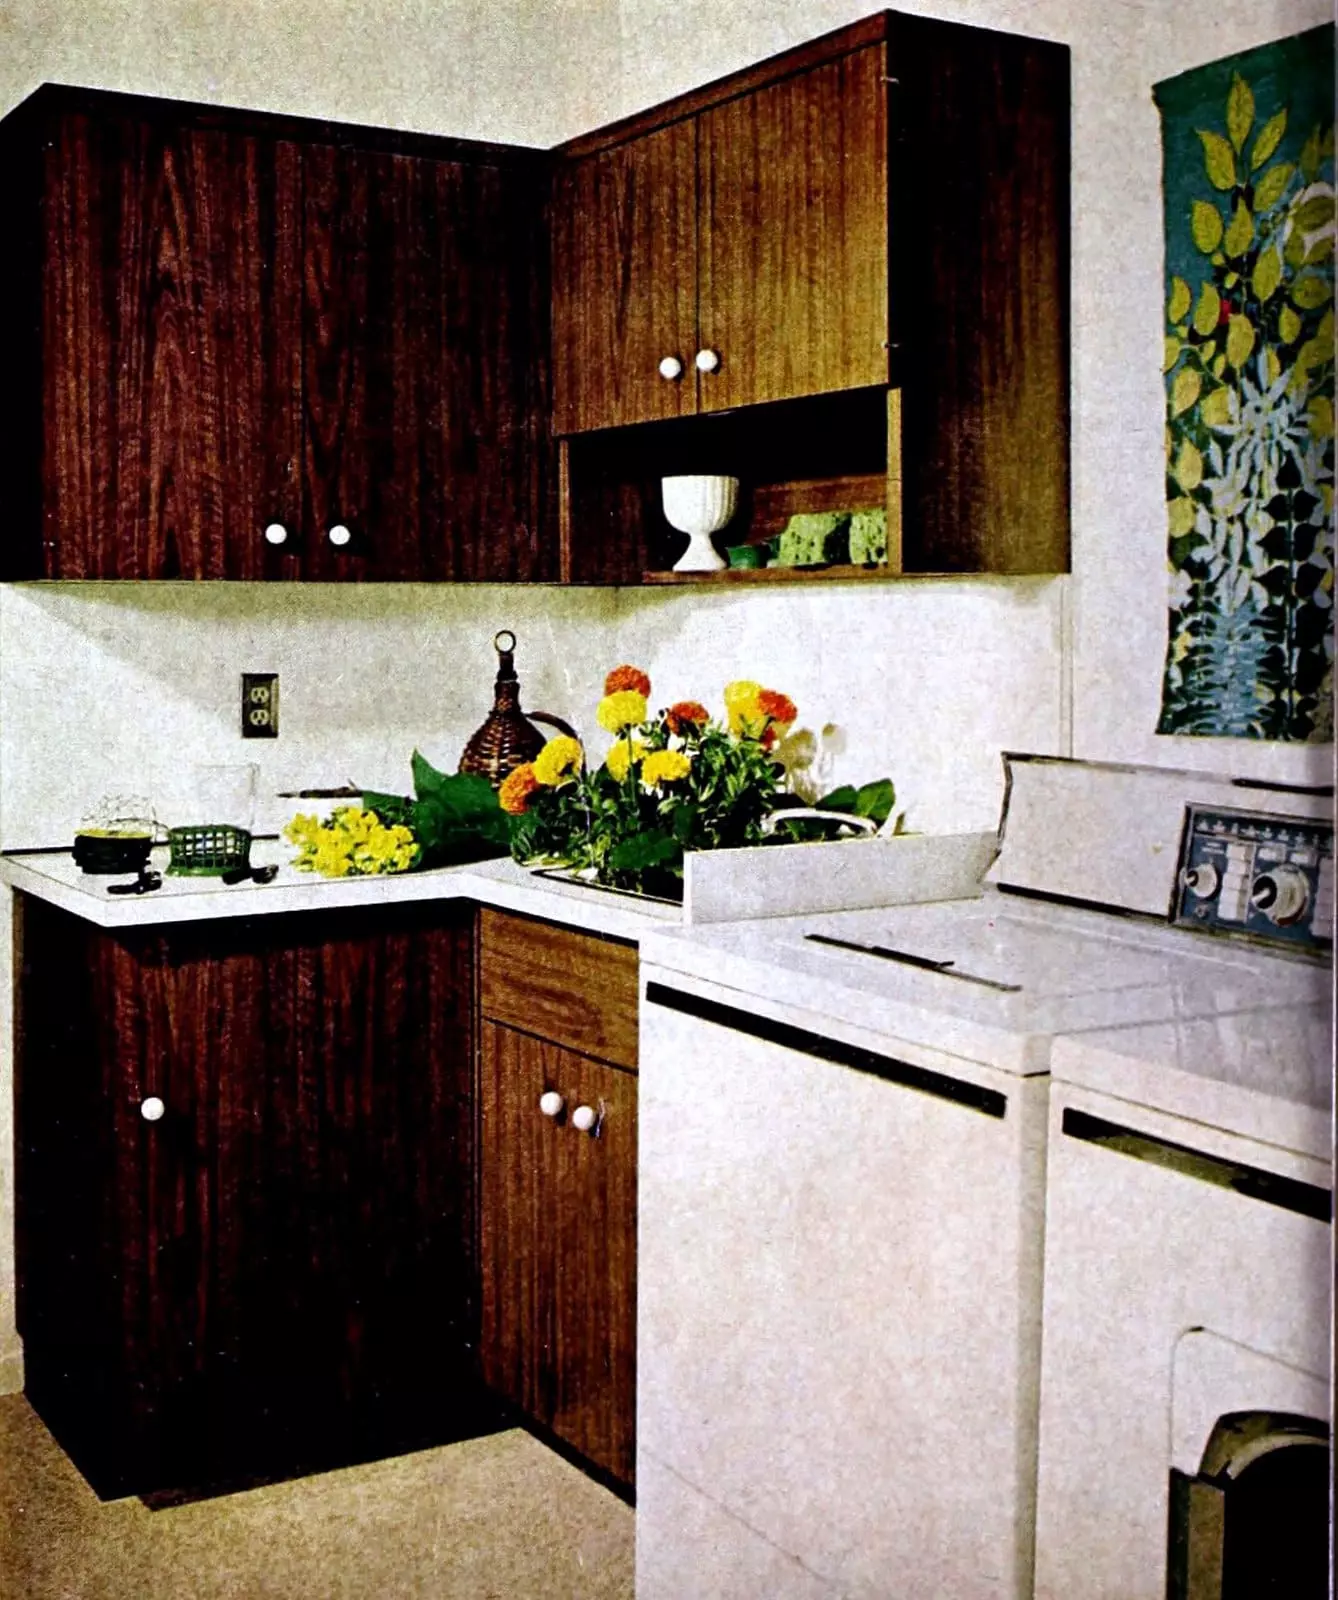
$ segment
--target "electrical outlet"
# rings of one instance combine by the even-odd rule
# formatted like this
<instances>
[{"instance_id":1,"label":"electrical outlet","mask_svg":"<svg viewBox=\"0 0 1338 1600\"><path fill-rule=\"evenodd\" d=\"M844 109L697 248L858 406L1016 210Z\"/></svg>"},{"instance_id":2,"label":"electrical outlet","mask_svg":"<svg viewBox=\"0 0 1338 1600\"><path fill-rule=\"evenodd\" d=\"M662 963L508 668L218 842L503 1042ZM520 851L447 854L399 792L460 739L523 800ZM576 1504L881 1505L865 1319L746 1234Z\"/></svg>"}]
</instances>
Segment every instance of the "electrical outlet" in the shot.
<instances>
[{"instance_id":1,"label":"electrical outlet","mask_svg":"<svg viewBox=\"0 0 1338 1600\"><path fill-rule=\"evenodd\" d=\"M242 673L241 732L243 738L276 738L279 731L279 682L277 673Z\"/></svg>"}]
</instances>

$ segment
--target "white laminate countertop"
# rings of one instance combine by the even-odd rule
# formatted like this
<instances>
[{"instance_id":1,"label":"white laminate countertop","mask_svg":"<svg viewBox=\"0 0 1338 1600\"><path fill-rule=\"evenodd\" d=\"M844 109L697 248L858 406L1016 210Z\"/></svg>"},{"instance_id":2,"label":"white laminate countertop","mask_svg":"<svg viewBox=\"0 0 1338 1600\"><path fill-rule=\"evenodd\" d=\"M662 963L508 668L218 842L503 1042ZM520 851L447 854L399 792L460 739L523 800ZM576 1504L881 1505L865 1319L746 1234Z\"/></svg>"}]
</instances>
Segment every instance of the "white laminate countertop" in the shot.
<instances>
[{"instance_id":1,"label":"white laminate countertop","mask_svg":"<svg viewBox=\"0 0 1338 1600\"><path fill-rule=\"evenodd\" d=\"M1204 1017L1187 1017L1078 1034L1056 1041L1051 1071L1056 1080L1095 1090L1126 1101L1329 1162L1333 1154L1333 1013L1327 1000L1243 1010Z\"/></svg>"},{"instance_id":2,"label":"white laminate countertop","mask_svg":"<svg viewBox=\"0 0 1338 1600\"><path fill-rule=\"evenodd\" d=\"M1049 1071L1054 1040L1065 1034L1182 1017L1207 1017L1268 1005L1318 1003L1328 992L1332 975L1320 965L1227 943L1153 921L1042 903L989 890L973 899L675 929L656 926L641 939L641 959L659 969L740 993L754 1009L780 1016L785 1007L801 1008L820 1018L859 1024L887 1039L932 1048L1009 1073L1027 1075ZM915 965L812 941L813 934L907 952Z\"/></svg>"},{"instance_id":3,"label":"white laminate countertop","mask_svg":"<svg viewBox=\"0 0 1338 1600\"><path fill-rule=\"evenodd\" d=\"M278 840L255 840L251 852L252 866L279 865L279 874L271 884L224 885L219 878L163 876L162 888L142 895L108 895L107 884L134 882L134 875L115 877L84 874L68 852L18 854L0 857L0 881L105 928L131 928L223 918L463 899L556 922L589 932L636 941L649 929L681 921L680 908L629 899L604 891L538 877L507 858L395 875L327 880L292 868L293 848ZM153 866L162 872L169 855L165 847L153 851Z\"/></svg>"}]
</instances>

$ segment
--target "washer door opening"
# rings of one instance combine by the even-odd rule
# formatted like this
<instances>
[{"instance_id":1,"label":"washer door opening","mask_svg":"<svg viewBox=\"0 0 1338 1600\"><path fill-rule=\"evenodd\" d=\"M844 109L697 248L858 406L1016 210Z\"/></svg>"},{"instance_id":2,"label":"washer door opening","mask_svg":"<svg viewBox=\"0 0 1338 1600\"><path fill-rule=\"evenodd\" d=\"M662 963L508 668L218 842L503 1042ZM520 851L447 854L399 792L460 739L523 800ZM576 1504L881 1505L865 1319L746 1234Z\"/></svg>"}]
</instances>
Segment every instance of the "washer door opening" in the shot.
<instances>
[{"instance_id":1,"label":"washer door opening","mask_svg":"<svg viewBox=\"0 0 1338 1600\"><path fill-rule=\"evenodd\" d=\"M1221 1416L1213 1429L1197 1476L1171 1468L1167 1574L1167 1600L1327 1600L1329 1528L1329 1429L1314 1418L1278 1412L1244 1411Z\"/></svg>"}]
</instances>

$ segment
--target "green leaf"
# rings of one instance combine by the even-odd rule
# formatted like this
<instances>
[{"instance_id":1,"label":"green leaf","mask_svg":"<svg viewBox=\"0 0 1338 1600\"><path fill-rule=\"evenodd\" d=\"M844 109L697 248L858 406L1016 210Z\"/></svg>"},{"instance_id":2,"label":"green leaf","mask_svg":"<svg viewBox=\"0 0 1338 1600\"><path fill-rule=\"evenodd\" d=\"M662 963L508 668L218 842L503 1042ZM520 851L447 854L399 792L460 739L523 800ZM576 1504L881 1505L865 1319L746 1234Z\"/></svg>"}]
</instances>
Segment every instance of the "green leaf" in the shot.
<instances>
[{"instance_id":1,"label":"green leaf","mask_svg":"<svg viewBox=\"0 0 1338 1600\"><path fill-rule=\"evenodd\" d=\"M411 766L416 796L424 798L438 789L448 781L448 775L433 767L417 749L412 752Z\"/></svg>"},{"instance_id":2,"label":"green leaf","mask_svg":"<svg viewBox=\"0 0 1338 1600\"><path fill-rule=\"evenodd\" d=\"M1222 238L1224 226L1220 212L1208 201L1194 200L1191 212L1191 232L1196 247L1205 254L1210 255L1216 250Z\"/></svg>"},{"instance_id":3,"label":"green leaf","mask_svg":"<svg viewBox=\"0 0 1338 1600\"><path fill-rule=\"evenodd\" d=\"M1296 208L1292 215L1296 226L1306 233L1312 232L1333 220L1335 213L1335 202L1333 196L1320 194L1313 197Z\"/></svg>"},{"instance_id":4,"label":"green leaf","mask_svg":"<svg viewBox=\"0 0 1338 1600\"><path fill-rule=\"evenodd\" d=\"M1333 233L1326 233L1317 238L1306 252L1304 260L1305 265L1316 265L1326 260L1333 254L1335 242Z\"/></svg>"},{"instance_id":5,"label":"green leaf","mask_svg":"<svg viewBox=\"0 0 1338 1600\"><path fill-rule=\"evenodd\" d=\"M1192 302L1192 295L1188 284L1182 277L1176 276L1172 280L1171 291L1167 308L1168 321L1174 324L1183 320L1189 312Z\"/></svg>"},{"instance_id":6,"label":"green leaf","mask_svg":"<svg viewBox=\"0 0 1338 1600\"><path fill-rule=\"evenodd\" d=\"M854 810L858 799L858 792L853 785L847 784L839 787L815 802L816 809L850 812Z\"/></svg>"},{"instance_id":7,"label":"green leaf","mask_svg":"<svg viewBox=\"0 0 1338 1600\"><path fill-rule=\"evenodd\" d=\"M1260 178L1254 187L1254 204L1256 213L1261 214L1267 212L1280 201L1295 171L1294 164L1286 162L1280 162L1269 168Z\"/></svg>"},{"instance_id":8,"label":"green leaf","mask_svg":"<svg viewBox=\"0 0 1338 1600\"><path fill-rule=\"evenodd\" d=\"M1204 149L1205 166L1207 174L1214 187L1222 191L1230 190L1236 183L1235 159L1229 141L1217 133L1205 130L1197 130Z\"/></svg>"},{"instance_id":9,"label":"green leaf","mask_svg":"<svg viewBox=\"0 0 1338 1600\"><path fill-rule=\"evenodd\" d=\"M1253 239L1254 225L1251 213L1242 201L1238 201L1231 223L1226 230L1223 247L1229 257L1238 258L1245 253Z\"/></svg>"},{"instance_id":10,"label":"green leaf","mask_svg":"<svg viewBox=\"0 0 1338 1600\"><path fill-rule=\"evenodd\" d=\"M1285 131L1287 119L1287 111L1284 107L1266 122L1256 138L1250 157L1250 169L1256 171L1267 162L1276 150Z\"/></svg>"},{"instance_id":11,"label":"green leaf","mask_svg":"<svg viewBox=\"0 0 1338 1600\"><path fill-rule=\"evenodd\" d=\"M1209 337L1216 329L1220 320L1221 300L1217 290L1213 284L1205 281L1202 285L1199 299L1193 318L1193 328L1203 337Z\"/></svg>"},{"instance_id":12,"label":"green leaf","mask_svg":"<svg viewBox=\"0 0 1338 1600\"><path fill-rule=\"evenodd\" d=\"M1240 314L1230 316L1226 345L1227 361L1238 370L1243 367L1254 347L1256 336L1255 330L1249 318Z\"/></svg>"},{"instance_id":13,"label":"green leaf","mask_svg":"<svg viewBox=\"0 0 1338 1600\"><path fill-rule=\"evenodd\" d=\"M409 797L366 791L360 797L363 808L374 812L385 826L407 825L412 827L412 815L415 802Z\"/></svg>"},{"instance_id":14,"label":"green leaf","mask_svg":"<svg viewBox=\"0 0 1338 1600\"><path fill-rule=\"evenodd\" d=\"M1261 303L1268 300L1278 287L1282 278L1283 267L1280 255L1275 248L1262 251L1257 260L1251 278L1251 288L1255 296Z\"/></svg>"},{"instance_id":15,"label":"green leaf","mask_svg":"<svg viewBox=\"0 0 1338 1600\"><path fill-rule=\"evenodd\" d=\"M636 872L668 864L681 856L682 847L672 834L654 828L634 834L614 846L607 856L607 867L618 872Z\"/></svg>"},{"instance_id":16,"label":"green leaf","mask_svg":"<svg viewBox=\"0 0 1338 1600\"><path fill-rule=\"evenodd\" d=\"M1293 283L1290 290L1290 297L1293 303L1304 310L1314 310L1326 304L1332 299L1333 289L1326 277L1313 273L1307 273L1297 278Z\"/></svg>"},{"instance_id":17,"label":"green leaf","mask_svg":"<svg viewBox=\"0 0 1338 1600\"><path fill-rule=\"evenodd\" d=\"M896 799L895 787L890 779L882 778L862 785L859 790L854 808L855 814L873 821L881 825L891 813Z\"/></svg>"},{"instance_id":18,"label":"green leaf","mask_svg":"<svg viewBox=\"0 0 1338 1600\"><path fill-rule=\"evenodd\" d=\"M1307 139L1301 153L1300 161L1302 174L1307 184L1314 181L1317 174L1321 158L1321 129L1316 125Z\"/></svg>"},{"instance_id":19,"label":"green leaf","mask_svg":"<svg viewBox=\"0 0 1338 1600\"><path fill-rule=\"evenodd\" d=\"M1279 336L1284 344L1291 344L1298 338L1302 328L1301 320L1295 311L1289 306L1284 306L1279 315Z\"/></svg>"},{"instance_id":20,"label":"green leaf","mask_svg":"<svg viewBox=\"0 0 1338 1600\"><path fill-rule=\"evenodd\" d=\"M1199 397L1202 381L1200 373L1194 367L1186 366L1180 370L1173 383L1171 393L1171 416L1178 416L1190 408Z\"/></svg>"},{"instance_id":21,"label":"green leaf","mask_svg":"<svg viewBox=\"0 0 1338 1600\"><path fill-rule=\"evenodd\" d=\"M1255 111L1254 98L1249 86L1239 73L1234 73L1227 100L1226 123L1232 147L1237 153L1241 150L1253 124Z\"/></svg>"}]
</instances>

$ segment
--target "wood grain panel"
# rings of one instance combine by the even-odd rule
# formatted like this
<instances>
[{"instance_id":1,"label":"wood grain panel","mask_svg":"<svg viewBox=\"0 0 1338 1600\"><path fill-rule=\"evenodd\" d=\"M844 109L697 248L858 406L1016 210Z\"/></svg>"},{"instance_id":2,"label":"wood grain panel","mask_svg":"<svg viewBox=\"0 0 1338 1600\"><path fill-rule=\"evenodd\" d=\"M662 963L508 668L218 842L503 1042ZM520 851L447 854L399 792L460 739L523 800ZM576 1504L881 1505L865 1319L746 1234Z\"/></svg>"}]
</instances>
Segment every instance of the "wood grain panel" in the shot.
<instances>
[{"instance_id":1,"label":"wood grain panel","mask_svg":"<svg viewBox=\"0 0 1338 1600\"><path fill-rule=\"evenodd\" d=\"M480 912L480 1002L483 1015L549 1038L567 1047L631 1069L637 1065L638 1031L638 956L635 946L483 907Z\"/></svg>"},{"instance_id":2,"label":"wood grain panel","mask_svg":"<svg viewBox=\"0 0 1338 1600\"><path fill-rule=\"evenodd\" d=\"M700 406L706 411L888 382L887 138L884 49L879 43L719 106L701 116L699 139L701 225L699 259L699 325L702 345L718 352L721 367L700 380Z\"/></svg>"},{"instance_id":3,"label":"wood grain panel","mask_svg":"<svg viewBox=\"0 0 1338 1600\"><path fill-rule=\"evenodd\" d=\"M339 1463L489 1428L495 1415L473 1376L476 1327L473 1185L472 923L466 914L275 918L116 937L38 903L24 902L18 1111L20 1299L31 1400L99 1492L123 1492ZM164 1118L147 1123L139 1107L149 1093L164 1099Z\"/></svg>"},{"instance_id":4,"label":"wood grain panel","mask_svg":"<svg viewBox=\"0 0 1338 1600\"><path fill-rule=\"evenodd\" d=\"M485 1378L532 1417L624 1484L633 1483L635 1459L636 1077L496 1023L482 1025L480 1104L482 1320L481 1345ZM570 1109L582 1103L603 1111L598 1138L579 1132L567 1120L545 1117L537 1101L550 1088L562 1093Z\"/></svg>"},{"instance_id":5,"label":"wood grain panel","mask_svg":"<svg viewBox=\"0 0 1338 1600\"><path fill-rule=\"evenodd\" d=\"M695 123L675 122L632 142L560 167L556 176L553 225L553 431L560 434L693 413L698 405L693 360L696 350L696 266ZM677 356L685 369L678 381L665 381L657 368L665 356Z\"/></svg>"},{"instance_id":6,"label":"wood grain panel","mask_svg":"<svg viewBox=\"0 0 1338 1600\"><path fill-rule=\"evenodd\" d=\"M292 549L274 550L260 536L270 520L296 527L299 348L297 319L297 165L293 147L220 131L178 129L124 119L70 115L57 120L46 157L44 323L45 541L49 577L243 578L297 574Z\"/></svg>"},{"instance_id":7,"label":"wood grain panel","mask_svg":"<svg viewBox=\"0 0 1338 1600\"><path fill-rule=\"evenodd\" d=\"M896 315L903 377L901 458L906 570L1059 572L1068 570L1069 53L1067 47L898 15L889 47L898 105L893 181Z\"/></svg>"},{"instance_id":8,"label":"wood grain panel","mask_svg":"<svg viewBox=\"0 0 1338 1600\"><path fill-rule=\"evenodd\" d=\"M547 393L547 288L543 185L538 173L318 146L305 155L307 564L312 577L406 580L519 580L557 576L557 548L551 524L552 446L543 423ZM328 543L328 529L338 522L350 527L354 540L340 549Z\"/></svg>"}]
</instances>

